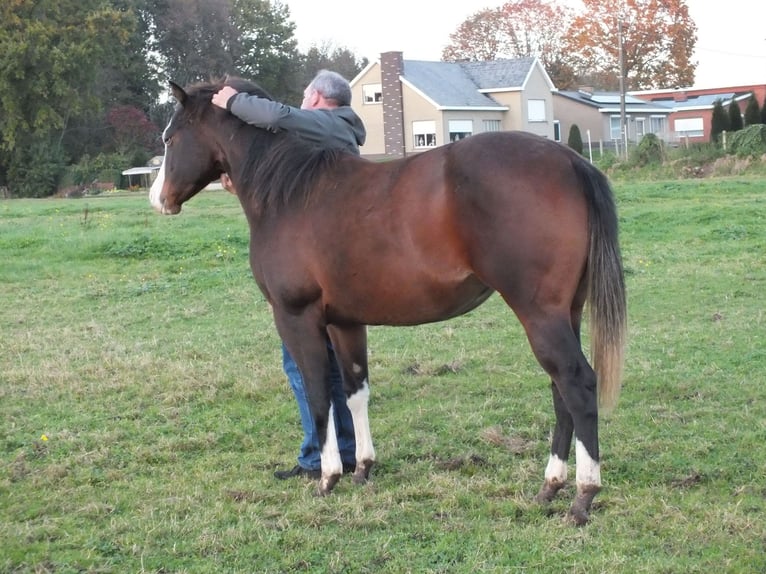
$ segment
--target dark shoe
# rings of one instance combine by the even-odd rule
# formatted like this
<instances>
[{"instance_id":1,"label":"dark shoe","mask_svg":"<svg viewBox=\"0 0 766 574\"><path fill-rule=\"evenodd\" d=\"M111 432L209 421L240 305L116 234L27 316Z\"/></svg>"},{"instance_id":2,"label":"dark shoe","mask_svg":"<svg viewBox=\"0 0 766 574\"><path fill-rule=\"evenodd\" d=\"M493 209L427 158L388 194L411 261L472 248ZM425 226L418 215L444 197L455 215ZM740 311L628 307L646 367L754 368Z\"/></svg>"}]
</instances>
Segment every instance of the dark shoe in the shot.
<instances>
[{"instance_id":1,"label":"dark shoe","mask_svg":"<svg viewBox=\"0 0 766 574\"><path fill-rule=\"evenodd\" d=\"M350 464L344 463L343 466L343 474L350 474L354 473L355 469L355 463Z\"/></svg>"},{"instance_id":2,"label":"dark shoe","mask_svg":"<svg viewBox=\"0 0 766 574\"><path fill-rule=\"evenodd\" d=\"M274 471L274 475L276 479L283 480L294 477L301 476L313 479L319 479L321 476L321 470L312 470L301 467L300 465L297 465L289 470Z\"/></svg>"}]
</instances>

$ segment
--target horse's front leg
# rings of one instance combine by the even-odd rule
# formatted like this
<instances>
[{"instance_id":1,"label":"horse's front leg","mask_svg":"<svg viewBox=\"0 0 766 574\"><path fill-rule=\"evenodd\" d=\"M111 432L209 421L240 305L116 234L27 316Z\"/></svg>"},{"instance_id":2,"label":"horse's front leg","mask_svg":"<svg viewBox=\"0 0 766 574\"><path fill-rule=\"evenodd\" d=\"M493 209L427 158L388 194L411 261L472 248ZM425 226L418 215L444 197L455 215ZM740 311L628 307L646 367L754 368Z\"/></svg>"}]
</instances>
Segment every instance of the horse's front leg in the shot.
<instances>
[{"instance_id":1,"label":"horse's front leg","mask_svg":"<svg viewBox=\"0 0 766 574\"><path fill-rule=\"evenodd\" d=\"M318 488L318 494L323 495L329 494L342 475L343 468L335 428L335 416L331 402L331 367L327 347L327 333L317 318L311 318L311 312L306 312L301 315L293 315L274 308L276 326L284 343L300 370L310 409L319 440L321 463L321 476Z\"/></svg>"},{"instance_id":2,"label":"horse's front leg","mask_svg":"<svg viewBox=\"0 0 766 574\"><path fill-rule=\"evenodd\" d=\"M356 463L353 479L356 484L362 484L367 481L375 461L375 452L371 435L368 412L369 394L367 347L367 330L365 325L354 325L352 326L329 326L327 330L331 340L340 366L344 389L347 399L347 404L353 419L356 450Z\"/></svg>"}]
</instances>

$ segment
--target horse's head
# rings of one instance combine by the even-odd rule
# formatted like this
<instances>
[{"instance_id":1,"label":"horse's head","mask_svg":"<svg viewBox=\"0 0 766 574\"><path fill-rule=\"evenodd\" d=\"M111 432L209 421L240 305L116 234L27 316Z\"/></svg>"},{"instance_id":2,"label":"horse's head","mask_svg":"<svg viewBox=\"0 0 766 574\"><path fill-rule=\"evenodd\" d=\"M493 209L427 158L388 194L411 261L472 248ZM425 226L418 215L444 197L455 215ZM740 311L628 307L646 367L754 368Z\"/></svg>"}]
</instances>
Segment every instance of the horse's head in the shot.
<instances>
[{"instance_id":1,"label":"horse's head","mask_svg":"<svg viewBox=\"0 0 766 574\"><path fill-rule=\"evenodd\" d=\"M214 113L211 103L212 88L193 87L188 92L171 81L170 86L177 103L173 116L163 133L165 152L163 163L150 191L150 200L153 207L164 214L177 214L181 209L181 205L218 177L222 170L213 142L206 132L204 121Z\"/></svg>"},{"instance_id":2,"label":"horse's head","mask_svg":"<svg viewBox=\"0 0 766 574\"><path fill-rule=\"evenodd\" d=\"M227 170L227 159L224 155L224 146L216 134L224 134L227 141L235 130L226 128L228 122L241 122L225 111L213 105L211 101L213 94L225 85L230 85L240 91L245 91L268 97L266 93L256 85L236 77L231 77L215 83L200 84L184 89L171 81L170 86L177 105L169 123L163 133L165 152L163 163L150 192L150 200L153 207L164 214L175 214L180 212L182 204L192 197Z\"/></svg>"}]
</instances>

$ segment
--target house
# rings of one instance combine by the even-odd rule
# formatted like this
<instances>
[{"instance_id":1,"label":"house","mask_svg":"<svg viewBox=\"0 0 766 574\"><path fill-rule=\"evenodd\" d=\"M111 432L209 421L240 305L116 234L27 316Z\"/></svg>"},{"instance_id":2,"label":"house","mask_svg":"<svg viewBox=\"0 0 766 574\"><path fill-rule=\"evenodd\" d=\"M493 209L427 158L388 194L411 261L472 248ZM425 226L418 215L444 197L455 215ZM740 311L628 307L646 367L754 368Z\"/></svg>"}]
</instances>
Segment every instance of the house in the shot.
<instances>
[{"instance_id":1,"label":"house","mask_svg":"<svg viewBox=\"0 0 766 574\"><path fill-rule=\"evenodd\" d=\"M367 127L367 140L360 153L369 158L400 157L416 153L481 132L513 130L525 130L553 139L555 135L553 111L553 84L537 58L504 59L485 62L435 62L403 59L403 52L383 52L379 61L371 63L351 81L353 108Z\"/></svg>"},{"instance_id":2,"label":"house","mask_svg":"<svg viewBox=\"0 0 766 574\"><path fill-rule=\"evenodd\" d=\"M149 188L156 177L160 169L163 162L163 156L154 156L149 160L145 166L133 167L122 171L121 174L127 178L128 189Z\"/></svg>"},{"instance_id":3,"label":"house","mask_svg":"<svg viewBox=\"0 0 766 574\"><path fill-rule=\"evenodd\" d=\"M572 125L577 124L584 142L591 142L596 145L613 149L622 141L621 132L621 98L619 92L597 92L585 87L575 91L554 91L554 115L559 123L563 140L567 141ZM671 135L667 119L673 110L661 104L643 100L626 93L625 102L626 136L629 143L637 143L645 134L652 133L665 141L670 141Z\"/></svg>"},{"instance_id":4,"label":"house","mask_svg":"<svg viewBox=\"0 0 766 574\"><path fill-rule=\"evenodd\" d=\"M750 94L754 94L760 105L766 98L766 84L727 87L698 89L691 88L656 90L631 92L633 96L671 109L670 121L671 137L673 141L689 143L694 142L710 142L712 110L716 100L720 100L728 112L728 107L733 99L740 108L740 112L744 113Z\"/></svg>"}]
</instances>

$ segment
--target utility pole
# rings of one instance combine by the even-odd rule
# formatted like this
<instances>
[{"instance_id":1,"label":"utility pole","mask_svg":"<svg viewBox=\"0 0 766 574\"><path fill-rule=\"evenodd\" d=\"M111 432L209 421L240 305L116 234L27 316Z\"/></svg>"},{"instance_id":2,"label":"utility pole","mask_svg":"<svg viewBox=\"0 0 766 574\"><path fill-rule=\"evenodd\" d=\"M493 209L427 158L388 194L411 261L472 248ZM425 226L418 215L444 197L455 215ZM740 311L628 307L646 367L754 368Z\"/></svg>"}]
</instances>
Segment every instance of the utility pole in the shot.
<instances>
[{"instance_id":1,"label":"utility pole","mask_svg":"<svg viewBox=\"0 0 766 574\"><path fill-rule=\"evenodd\" d=\"M628 160L628 136L626 118L625 87L625 70L623 44L622 23L622 14L618 15L618 43L619 65L619 80L620 102L620 131L622 143L624 150L624 157Z\"/></svg>"}]
</instances>

